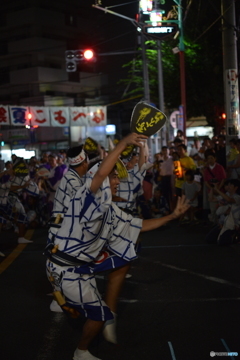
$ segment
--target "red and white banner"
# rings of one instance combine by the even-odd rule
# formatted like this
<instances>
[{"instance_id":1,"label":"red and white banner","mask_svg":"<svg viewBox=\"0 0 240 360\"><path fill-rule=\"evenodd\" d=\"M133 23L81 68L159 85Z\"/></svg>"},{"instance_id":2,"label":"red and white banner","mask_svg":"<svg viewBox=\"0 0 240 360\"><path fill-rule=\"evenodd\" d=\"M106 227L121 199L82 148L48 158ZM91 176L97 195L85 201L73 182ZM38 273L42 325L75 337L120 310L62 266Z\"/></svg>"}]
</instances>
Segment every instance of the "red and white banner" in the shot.
<instances>
[{"instance_id":1,"label":"red and white banner","mask_svg":"<svg viewBox=\"0 0 240 360\"><path fill-rule=\"evenodd\" d=\"M30 107L29 110L30 114L32 115L31 120L31 126L51 126L50 121L49 107Z\"/></svg>"},{"instance_id":2,"label":"red and white banner","mask_svg":"<svg viewBox=\"0 0 240 360\"><path fill-rule=\"evenodd\" d=\"M27 116L29 111L27 106L9 106L9 110L11 122L12 125L17 126L24 126L29 124L29 121Z\"/></svg>"},{"instance_id":3,"label":"red and white banner","mask_svg":"<svg viewBox=\"0 0 240 360\"><path fill-rule=\"evenodd\" d=\"M106 117L106 106L92 106L90 107L89 108L89 126L104 126L107 124Z\"/></svg>"},{"instance_id":4,"label":"red and white banner","mask_svg":"<svg viewBox=\"0 0 240 360\"><path fill-rule=\"evenodd\" d=\"M69 107L70 115L70 126L88 126L89 120L88 107L71 107L70 109Z\"/></svg>"},{"instance_id":5,"label":"red and white banner","mask_svg":"<svg viewBox=\"0 0 240 360\"><path fill-rule=\"evenodd\" d=\"M69 115L69 108L67 107L49 107L50 114L51 126L59 127L66 127L70 126Z\"/></svg>"},{"instance_id":6,"label":"red and white banner","mask_svg":"<svg viewBox=\"0 0 240 360\"><path fill-rule=\"evenodd\" d=\"M0 125L10 125L10 119L8 110L8 106L6 106L0 105Z\"/></svg>"},{"instance_id":7,"label":"red and white banner","mask_svg":"<svg viewBox=\"0 0 240 360\"><path fill-rule=\"evenodd\" d=\"M74 107L65 107L57 106L53 107L37 106L17 106L8 105L10 106L0 105L0 125L27 126L25 125L36 126L68 127L71 126L105 126L107 123L107 106Z\"/></svg>"}]
</instances>

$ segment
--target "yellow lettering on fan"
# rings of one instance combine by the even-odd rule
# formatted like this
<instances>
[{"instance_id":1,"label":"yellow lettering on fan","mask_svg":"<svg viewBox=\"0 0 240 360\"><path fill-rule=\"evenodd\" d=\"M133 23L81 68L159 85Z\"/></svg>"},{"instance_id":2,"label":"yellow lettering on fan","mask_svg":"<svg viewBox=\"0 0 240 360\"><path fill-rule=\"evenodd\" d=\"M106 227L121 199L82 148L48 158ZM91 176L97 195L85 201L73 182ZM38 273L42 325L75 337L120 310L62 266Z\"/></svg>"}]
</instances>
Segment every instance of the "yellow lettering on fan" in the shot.
<instances>
[{"instance_id":1,"label":"yellow lettering on fan","mask_svg":"<svg viewBox=\"0 0 240 360\"><path fill-rule=\"evenodd\" d=\"M151 111L151 109L147 108L143 108L143 109L139 111L140 115L137 121L135 122L137 123L142 120L144 120L144 119Z\"/></svg>"}]
</instances>

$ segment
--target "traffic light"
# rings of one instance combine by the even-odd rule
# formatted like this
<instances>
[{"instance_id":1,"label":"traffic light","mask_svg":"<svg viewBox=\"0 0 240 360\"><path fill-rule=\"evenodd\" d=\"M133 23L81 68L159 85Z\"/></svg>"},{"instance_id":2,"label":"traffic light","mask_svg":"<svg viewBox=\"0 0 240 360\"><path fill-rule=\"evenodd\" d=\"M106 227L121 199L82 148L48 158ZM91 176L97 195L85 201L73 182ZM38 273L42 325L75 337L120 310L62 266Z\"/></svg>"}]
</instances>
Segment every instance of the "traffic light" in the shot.
<instances>
[{"instance_id":1,"label":"traffic light","mask_svg":"<svg viewBox=\"0 0 240 360\"><path fill-rule=\"evenodd\" d=\"M75 72L77 69L77 63L78 63L82 61L88 62L89 61L93 62L97 60L96 59L94 51L91 49L82 49L80 50L69 50L65 51L66 69L67 72Z\"/></svg>"},{"instance_id":2,"label":"traffic light","mask_svg":"<svg viewBox=\"0 0 240 360\"><path fill-rule=\"evenodd\" d=\"M221 115L221 119L224 120L226 120L226 113L222 113Z\"/></svg>"}]
</instances>

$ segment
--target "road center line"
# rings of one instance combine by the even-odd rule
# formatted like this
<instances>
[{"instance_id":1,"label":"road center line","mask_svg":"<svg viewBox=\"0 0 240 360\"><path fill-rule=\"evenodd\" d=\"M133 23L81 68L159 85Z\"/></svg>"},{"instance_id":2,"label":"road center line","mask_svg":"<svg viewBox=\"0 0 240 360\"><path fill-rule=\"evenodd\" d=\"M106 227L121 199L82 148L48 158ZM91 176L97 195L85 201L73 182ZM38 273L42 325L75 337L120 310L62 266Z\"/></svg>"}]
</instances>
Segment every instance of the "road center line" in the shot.
<instances>
[{"instance_id":1,"label":"road center line","mask_svg":"<svg viewBox=\"0 0 240 360\"><path fill-rule=\"evenodd\" d=\"M168 342L168 343L170 350L171 355L173 360L177 360L176 359L173 347L171 343L172 342Z\"/></svg>"},{"instance_id":2,"label":"road center line","mask_svg":"<svg viewBox=\"0 0 240 360\"><path fill-rule=\"evenodd\" d=\"M224 339L221 339L221 341L223 344L228 353L230 353L231 352L229 348ZM232 356L230 356L230 359L234 360L236 359Z\"/></svg>"},{"instance_id":3,"label":"road center line","mask_svg":"<svg viewBox=\"0 0 240 360\"><path fill-rule=\"evenodd\" d=\"M217 278L212 276L208 276L203 274L194 272L187 269L181 268L174 266L162 263L163 262L156 262L158 263L162 266L168 268L179 271L188 273L189 274L204 278L204 279L219 283L240 289L240 285L233 283L223 279Z\"/></svg>"}]
</instances>

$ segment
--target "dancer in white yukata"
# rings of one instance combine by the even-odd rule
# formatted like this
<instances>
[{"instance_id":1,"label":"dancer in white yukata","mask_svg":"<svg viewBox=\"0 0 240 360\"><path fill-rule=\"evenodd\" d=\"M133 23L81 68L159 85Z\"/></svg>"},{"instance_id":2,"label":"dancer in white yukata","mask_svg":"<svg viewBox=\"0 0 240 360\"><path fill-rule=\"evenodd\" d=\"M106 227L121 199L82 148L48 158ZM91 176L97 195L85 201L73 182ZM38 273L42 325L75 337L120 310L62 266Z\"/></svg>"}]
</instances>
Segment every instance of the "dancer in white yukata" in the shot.
<instances>
[{"instance_id":1,"label":"dancer in white yukata","mask_svg":"<svg viewBox=\"0 0 240 360\"><path fill-rule=\"evenodd\" d=\"M71 198L76 194L77 190L81 188L84 184L85 180L85 176L87 172L88 168L88 158L84 150L82 145L76 147L70 148L67 153L69 168L67 172L63 177L56 191L53 207L52 216L49 222L50 227L49 232L49 238L54 237L61 225L64 215L67 211L70 203ZM61 312L63 311L54 299L50 305L50 311ZM57 216L58 218L58 224L55 224ZM76 161L75 159L79 159Z\"/></svg>"},{"instance_id":2,"label":"dancer in white yukata","mask_svg":"<svg viewBox=\"0 0 240 360\"><path fill-rule=\"evenodd\" d=\"M3 217L0 218L0 222L4 223L7 219L11 221L16 224L19 232L18 243L32 243L32 241L25 238L24 237L28 220L26 212L22 203L19 198L19 197L23 191L32 196L38 196L39 190L37 184L30 179L29 175L23 176L15 176L16 169L15 171L13 167L8 173L10 176L6 183L0 185L0 210L3 214Z\"/></svg>"},{"instance_id":3,"label":"dancer in white yukata","mask_svg":"<svg viewBox=\"0 0 240 360\"><path fill-rule=\"evenodd\" d=\"M47 272L54 289L54 294L64 311L70 312L74 316L81 314L87 318L82 331L82 335L77 348L74 353L74 360L98 360L88 350L89 344L99 332L106 321L113 319L113 315L108 305L101 297L96 286L95 273L107 269L113 269L119 267L136 258L135 245L140 231L146 231L155 229L178 217L187 210L188 205L184 197L179 199L177 207L172 214L162 218L146 220L136 219L120 210L112 201L112 195L116 195L117 189L120 181L117 172L114 168L119 156L128 144L138 145L146 136L132 133L118 143L116 147L104 160L99 167L95 166L90 172L91 177L86 179L86 181L71 200L67 211L64 216L60 229L56 232L55 236L49 239L53 243L49 247L47 266ZM118 284L118 276L114 276L118 271L113 271L112 284L113 292L119 291L122 283ZM76 162L79 160L77 156Z\"/></svg>"},{"instance_id":4,"label":"dancer in white yukata","mask_svg":"<svg viewBox=\"0 0 240 360\"><path fill-rule=\"evenodd\" d=\"M146 172L145 154L143 145L139 143L140 151L139 155L133 152L130 160L126 163L126 167L128 172L128 178L122 179L118 188L116 200L112 199L118 207L122 209L126 212L132 214L136 211L136 199L142 189L143 180L145 176ZM122 201L117 201L119 196Z\"/></svg>"}]
</instances>

